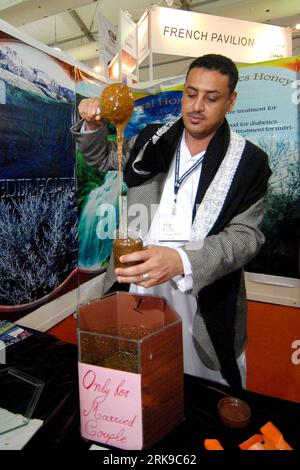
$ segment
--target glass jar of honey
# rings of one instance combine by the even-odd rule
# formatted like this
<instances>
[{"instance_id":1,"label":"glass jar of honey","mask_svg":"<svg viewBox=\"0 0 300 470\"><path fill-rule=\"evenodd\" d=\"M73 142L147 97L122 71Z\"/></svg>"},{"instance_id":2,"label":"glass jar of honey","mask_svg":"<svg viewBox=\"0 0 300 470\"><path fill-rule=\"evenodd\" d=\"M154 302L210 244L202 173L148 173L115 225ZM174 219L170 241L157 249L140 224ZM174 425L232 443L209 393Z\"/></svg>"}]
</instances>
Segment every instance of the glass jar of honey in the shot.
<instances>
[{"instance_id":1,"label":"glass jar of honey","mask_svg":"<svg viewBox=\"0 0 300 470\"><path fill-rule=\"evenodd\" d=\"M138 251L143 250L143 241L141 237L136 233L132 231L117 231L115 239L113 241L113 252L114 264L115 268L119 267L124 268L135 265L141 262L123 263L120 262L120 256Z\"/></svg>"}]
</instances>

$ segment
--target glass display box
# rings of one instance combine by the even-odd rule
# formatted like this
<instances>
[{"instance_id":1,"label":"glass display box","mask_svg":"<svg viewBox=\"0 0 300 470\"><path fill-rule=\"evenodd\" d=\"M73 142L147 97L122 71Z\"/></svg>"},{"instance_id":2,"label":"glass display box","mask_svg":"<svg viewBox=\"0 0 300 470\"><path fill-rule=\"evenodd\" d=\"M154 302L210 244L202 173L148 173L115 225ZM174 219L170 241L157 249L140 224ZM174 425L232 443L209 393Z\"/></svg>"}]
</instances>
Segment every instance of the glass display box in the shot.
<instances>
[{"instance_id":1,"label":"glass display box","mask_svg":"<svg viewBox=\"0 0 300 470\"><path fill-rule=\"evenodd\" d=\"M19 428L28 424L34 411L38 400L42 392L44 386L44 382L20 371L14 368L8 367L0 370L0 435Z\"/></svg>"},{"instance_id":2,"label":"glass display box","mask_svg":"<svg viewBox=\"0 0 300 470\"><path fill-rule=\"evenodd\" d=\"M103 444L129 450L149 448L184 420L183 362L182 341L182 328L181 319L163 298L119 292L79 305L78 310L79 379L81 431L83 437Z\"/></svg>"}]
</instances>

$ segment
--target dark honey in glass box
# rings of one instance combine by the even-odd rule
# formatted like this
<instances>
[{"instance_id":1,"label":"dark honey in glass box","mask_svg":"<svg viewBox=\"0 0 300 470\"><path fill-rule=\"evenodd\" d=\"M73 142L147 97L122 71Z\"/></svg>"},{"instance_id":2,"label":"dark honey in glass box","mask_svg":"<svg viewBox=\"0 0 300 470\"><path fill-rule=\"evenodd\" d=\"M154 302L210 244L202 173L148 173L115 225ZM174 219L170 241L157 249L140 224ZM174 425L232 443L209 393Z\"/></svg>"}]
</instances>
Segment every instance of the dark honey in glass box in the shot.
<instances>
[{"instance_id":1,"label":"dark honey in glass box","mask_svg":"<svg viewBox=\"0 0 300 470\"><path fill-rule=\"evenodd\" d=\"M184 420L183 371L182 330L181 320L177 313L170 307L164 298L119 292L104 297L81 305L78 310L79 372L81 431L82 437L111 446L131 450L147 448L152 446Z\"/></svg>"}]
</instances>

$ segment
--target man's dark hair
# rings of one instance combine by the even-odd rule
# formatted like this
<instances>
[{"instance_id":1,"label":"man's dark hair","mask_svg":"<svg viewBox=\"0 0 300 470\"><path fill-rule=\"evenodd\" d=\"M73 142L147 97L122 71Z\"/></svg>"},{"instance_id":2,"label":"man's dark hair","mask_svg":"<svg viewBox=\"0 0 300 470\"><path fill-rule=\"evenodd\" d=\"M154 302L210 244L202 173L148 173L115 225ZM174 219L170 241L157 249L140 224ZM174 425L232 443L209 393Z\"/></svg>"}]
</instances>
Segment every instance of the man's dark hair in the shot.
<instances>
[{"instance_id":1,"label":"man's dark hair","mask_svg":"<svg viewBox=\"0 0 300 470\"><path fill-rule=\"evenodd\" d=\"M238 70L236 66L233 61L229 58L222 55L216 54L208 54L196 58L190 65L186 76L186 80L191 70L195 68L204 68L210 70L215 70L219 72L224 75L228 76L229 82L229 95L233 92L236 86L238 79Z\"/></svg>"}]
</instances>

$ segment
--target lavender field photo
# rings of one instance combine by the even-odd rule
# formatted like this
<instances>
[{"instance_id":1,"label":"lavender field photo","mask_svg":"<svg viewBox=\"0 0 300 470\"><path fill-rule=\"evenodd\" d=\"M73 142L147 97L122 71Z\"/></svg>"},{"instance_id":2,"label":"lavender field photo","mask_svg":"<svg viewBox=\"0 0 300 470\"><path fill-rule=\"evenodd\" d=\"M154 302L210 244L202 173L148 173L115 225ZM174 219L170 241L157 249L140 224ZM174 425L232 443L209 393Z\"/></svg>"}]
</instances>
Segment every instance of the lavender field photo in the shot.
<instances>
[{"instance_id":1,"label":"lavender field photo","mask_svg":"<svg viewBox=\"0 0 300 470\"><path fill-rule=\"evenodd\" d=\"M40 51L10 38L1 38L0 43L0 240L0 317L7 317L8 307L14 308L36 306L46 299L60 287L70 275L76 274L78 254L77 228L78 222L75 183L75 151L69 131L74 119L75 101L75 88L71 65L67 67L55 59Z\"/></svg>"}]
</instances>

